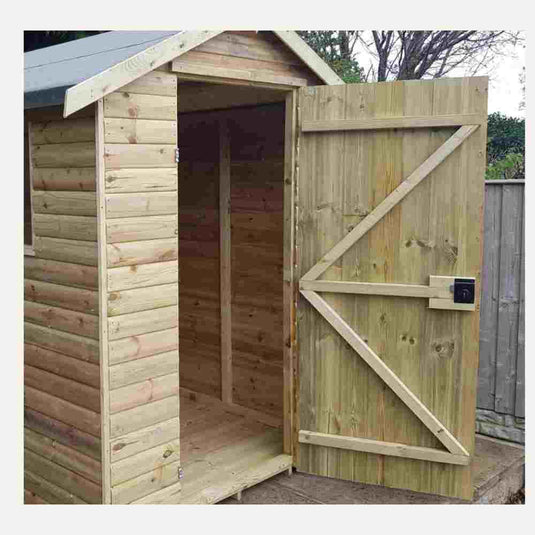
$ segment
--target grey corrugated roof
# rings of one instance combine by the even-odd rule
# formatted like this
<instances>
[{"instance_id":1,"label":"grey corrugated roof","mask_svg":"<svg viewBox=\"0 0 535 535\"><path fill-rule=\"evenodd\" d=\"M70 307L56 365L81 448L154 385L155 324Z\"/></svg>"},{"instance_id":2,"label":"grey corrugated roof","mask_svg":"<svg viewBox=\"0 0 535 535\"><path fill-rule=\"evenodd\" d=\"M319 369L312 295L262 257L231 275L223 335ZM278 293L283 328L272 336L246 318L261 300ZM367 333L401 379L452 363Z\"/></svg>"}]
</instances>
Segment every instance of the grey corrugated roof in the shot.
<instances>
[{"instance_id":1,"label":"grey corrugated roof","mask_svg":"<svg viewBox=\"0 0 535 535\"><path fill-rule=\"evenodd\" d=\"M24 93L25 99L24 108L63 104L66 90L71 87L150 47L167 38L181 32L176 31L112 31L25 53L24 58Z\"/></svg>"}]
</instances>

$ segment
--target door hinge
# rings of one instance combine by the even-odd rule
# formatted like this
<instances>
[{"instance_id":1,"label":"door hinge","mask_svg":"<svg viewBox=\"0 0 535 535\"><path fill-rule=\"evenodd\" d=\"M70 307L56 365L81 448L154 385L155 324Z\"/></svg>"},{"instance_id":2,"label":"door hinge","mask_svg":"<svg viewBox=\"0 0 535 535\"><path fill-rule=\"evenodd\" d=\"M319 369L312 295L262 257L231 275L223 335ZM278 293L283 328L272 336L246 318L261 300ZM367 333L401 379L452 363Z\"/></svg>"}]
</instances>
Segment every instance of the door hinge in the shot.
<instances>
[{"instance_id":1,"label":"door hinge","mask_svg":"<svg viewBox=\"0 0 535 535\"><path fill-rule=\"evenodd\" d=\"M184 475L184 471L183 471L182 467L178 467L178 478L179 480L183 479Z\"/></svg>"},{"instance_id":2,"label":"door hinge","mask_svg":"<svg viewBox=\"0 0 535 535\"><path fill-rule=\"evenodd\" d=\"M180 158L179 153L179 149L178 146L175 150L175 163L179 163L180 159L178 158Z\"/></svg>"}]
</instances>

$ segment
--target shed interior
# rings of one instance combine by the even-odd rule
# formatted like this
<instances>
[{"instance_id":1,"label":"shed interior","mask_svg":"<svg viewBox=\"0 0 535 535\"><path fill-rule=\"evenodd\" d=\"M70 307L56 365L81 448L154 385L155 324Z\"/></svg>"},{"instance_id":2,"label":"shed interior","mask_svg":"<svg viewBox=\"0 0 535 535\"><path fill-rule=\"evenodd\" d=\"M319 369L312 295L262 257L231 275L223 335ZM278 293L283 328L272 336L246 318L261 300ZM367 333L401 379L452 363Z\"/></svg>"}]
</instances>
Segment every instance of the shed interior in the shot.
<instances>
[{"instance_id":1,"label":"shed interior","mask_svg":"<svg viewBox=\"0 0 535 535\"><path fill-rule=\"evenodd\" d=\"M221 499L222 485L227 495L257 473L279 472L291 466L291 456L283 454L283 208L285 92L254 88L184 82L178 87L179 205L179 364L181 393L180 410L181 464L183 472L181 503L204 501L198 494L209 497L212 492ZM228 186L230 220L223 217L225 172L230 179ZM230 302L230 320L222 318L221 303ZM225 339L230 339L230 352L224 348ZM228 154L221 148L226 142L229 148ZM224 382L230 384L230 391L225 392Z\"/></svg>"}]
</instances>

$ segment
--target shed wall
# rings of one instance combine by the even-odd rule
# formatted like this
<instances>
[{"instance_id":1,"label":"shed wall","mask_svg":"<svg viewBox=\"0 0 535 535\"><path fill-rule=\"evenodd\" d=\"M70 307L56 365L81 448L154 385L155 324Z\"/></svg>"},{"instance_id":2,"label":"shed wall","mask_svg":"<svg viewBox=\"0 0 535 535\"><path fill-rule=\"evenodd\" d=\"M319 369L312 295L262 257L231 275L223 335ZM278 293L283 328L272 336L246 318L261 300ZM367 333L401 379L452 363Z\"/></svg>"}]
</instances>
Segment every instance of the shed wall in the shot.
<instances>
[{"instance_id":1,"label":"shed wall","mask_svg":"<svg viewBox=\"0 0 535 535\"><path fill-rule=\"evenodd\" d=\"M130 503L165 488L172 492L181 488L178 479L179 457L178 304L177 168L175 161L177 105L177 83L175 74L152 72L103 99L104 176L105 188L104 192L107 268L106 281L108 340L109 383L111 503Z\"/></svg>"},{"instance_id":2,"label":"shed wall","mask_svg":"<svg viewBox=\"0 0 535 535\"><path fill-rule=\"evenodd\" d=\"M61 119L61 115L53 111L27 113L25 122L31 121L29 135L33 181L33 219L35 256L26 256L24 264L25 290L24 319L25 391L24 414L25 492L26 500L53 503L101 503L101 457L99 340L95 171L95 124L93 107L68 120Z\"/></svg>"}]
</instances>

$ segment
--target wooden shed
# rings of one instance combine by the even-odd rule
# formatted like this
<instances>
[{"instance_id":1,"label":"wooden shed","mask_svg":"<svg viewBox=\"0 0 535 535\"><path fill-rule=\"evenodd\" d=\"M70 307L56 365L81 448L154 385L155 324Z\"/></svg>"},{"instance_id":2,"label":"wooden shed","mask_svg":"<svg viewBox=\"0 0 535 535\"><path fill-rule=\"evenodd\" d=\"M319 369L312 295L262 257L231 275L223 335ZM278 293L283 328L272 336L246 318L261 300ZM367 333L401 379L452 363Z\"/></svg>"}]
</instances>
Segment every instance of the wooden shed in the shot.
<instances>
[{"instance_id":1,"label":"wooden shed","mask_svg":"<svg viewBox=\"0 0 535 535\"><path fill-rule=\"evenodd\" d=\"M291 467L313 474L470 499L474 437L487 104L486 77L346 85L293 31L162 31L156 32L110 32L25 54L25 486L25 503L215 503Z\"/></svg>"}]
</instances>

